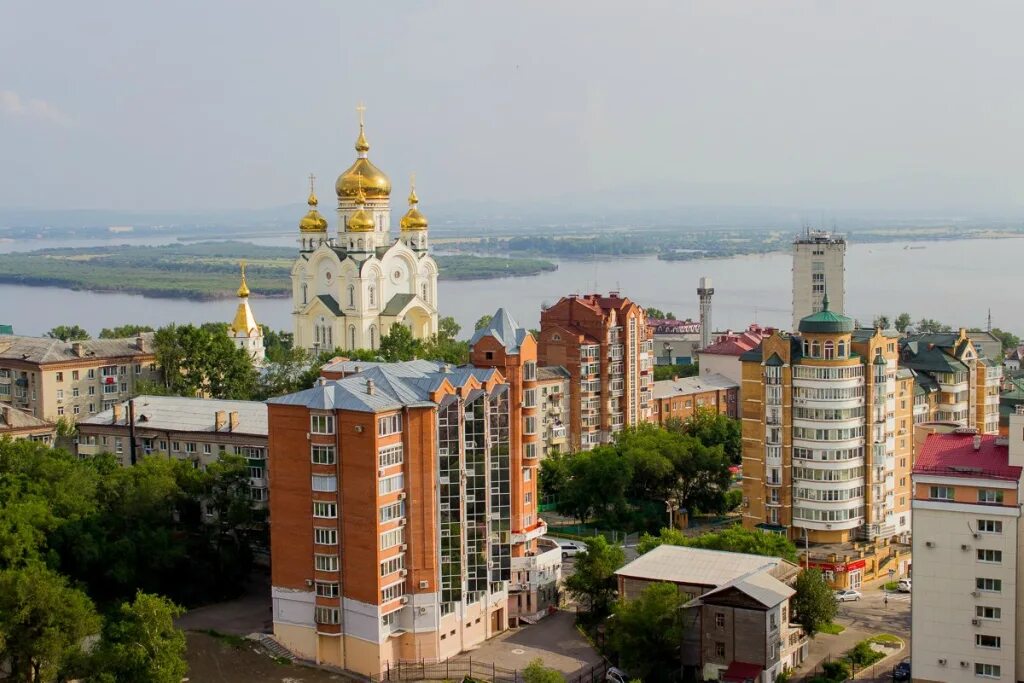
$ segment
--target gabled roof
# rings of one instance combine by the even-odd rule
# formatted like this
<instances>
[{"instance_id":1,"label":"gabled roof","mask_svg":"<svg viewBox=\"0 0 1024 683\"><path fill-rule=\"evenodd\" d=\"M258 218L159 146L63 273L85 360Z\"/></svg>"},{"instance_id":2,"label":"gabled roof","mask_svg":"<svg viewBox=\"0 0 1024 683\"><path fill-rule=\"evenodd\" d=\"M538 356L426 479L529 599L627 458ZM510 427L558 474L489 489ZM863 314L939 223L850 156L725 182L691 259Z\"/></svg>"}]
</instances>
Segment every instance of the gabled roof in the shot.
<instances>
[{"instance_id":1,"label":"gabled roof","mask_svg":"<svg viewBox=\"0 0 1024 683\"><path fill-rule=\"evenodd\" d=\"M322 294L317 297L328 309L334 316L344 316L345 314L335 298L331 295L326 294Z\"/></svg>"},{"instance_id":2,"label":"gabled roof","mask_svg":"<svg viewBox=\"0 0 1024 683\"><path fill-rule=\"evenodd\" d=\"M729 331L718 336L714 342L700 351L701 354L727 355L737 356L757 348L761 341L775 332L774 328L760 326L756 324L752 324L745 330L736 333Z\"/></svg>"},{"instance_id":3,"label":"gabled roof","mask_svg":"<svg viewBox=\"0 0 1024 683\"><path fill-rule=\"evenodd\" d=\"M507 353L516 354L521 344L529 332L520 326L503 307L497 310L490 320L487 326L475 331L470 341L470 347L474 346L479 340L487 336L492 336L505 348Z\"/></svg>"},{"instance_id":4,"label":"gabled roof","mask_svg":"<svg viewBox=\"0 0 1024 683\"><path fill-rule=\"evenodd\" d=\"M795 590L769 574L765 567L758 567L690 601L686 606L694 606L699 604L714 603L716 597L722 596L730 591L735 590L740 592L767 608L771 608L787 600L795 594Z\"/></svg>"},{"instance_id":5,"label":"gabled roof","mask_svg":"<svg viewBox=\"0 0 1024 683\"><path fill-rule=\"evenodd\" d=\"M0 406L0 436L10 432L28 430L50 430L54 429L55 425L45 420L36 417L26 411L5 404Z\"/></svg>"},{"instance_id":6,"label":"gabled roof","mask_svg":"<svg viewBox=\"0 0 1024 683\"><path fill-rule=\"evenodd\" d=\"M797 572L796 566L781 558L663 544L644 554L616 571L615 575L645 580L662 581L686 585L717 587L757 569L780 572L784 575Z\"/></svg>"},{"instance_id":7,"label":"gabled roof","mask_svg":"<svg viewBox=\"0 0 1024 683\"><path fill-rule=\"evenodd\" d=\"M67 342L56 339L10 335L0 336L0 359L25 361L32 363L50 363L74 361L86 358L95 359L129 357L140 355L150 355L152 351L142 352L138 347L136 338L86 340L78 342ZM147 332L139 334L146 349L152 349L154 333ZM82 356L77 355L74 350L76 344L81 344Z\"/></svg>"},{"instance_id":8,"label":"gabled roof","mask_svg":"<svg viewBox=\"0 0 1024 683\"><path fill-rule=\"evenodd\" d=\"M394 295L381 313L382 316L397 316L414 300L416 295L408 293L400 293Z\"/></svg>"},{"instance_id":9,"label":"gabled roof","mask_svg":"<svg viewBox=\"0 0 1024 683\"><path fill-rule=\"evenodd\" d=\"M169 396L157 396L144 395L134 398L135 426L142 428L170 431L212 433L216 432L268 436L267 408L265 403L258 401L224 400ZM121 404L120 417L115 422L113 408L105 410L91 417L79 421L79 425L128 425L129 410L127 400ZM238 414L238 425L232 429L229 423L218 429L216 425L215 414L222 411L228 414L233 412Z\"/></svg>"},{"instance_id":10,"label":"gabled roof","mask_svg":"<svg viewBox=\"0 0 1024 683\"><path fill-rule=\"evenodd\" d=\"M734 381L718 373L709 373L702 375L673 379L654 381L653 386L653 398L658 399L669 398L676 396L690 395L703 392L736 389L740 386Z\"/></svg>"}]
</instances>

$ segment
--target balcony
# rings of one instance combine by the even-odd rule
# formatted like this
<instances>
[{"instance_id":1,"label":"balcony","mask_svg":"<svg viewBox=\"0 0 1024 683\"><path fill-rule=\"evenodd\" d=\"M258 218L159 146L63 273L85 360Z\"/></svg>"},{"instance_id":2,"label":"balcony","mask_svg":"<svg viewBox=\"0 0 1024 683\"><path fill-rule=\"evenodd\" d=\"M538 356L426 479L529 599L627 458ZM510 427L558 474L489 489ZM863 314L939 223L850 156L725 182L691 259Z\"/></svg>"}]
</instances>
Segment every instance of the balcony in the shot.
<instances>
[{"instance_id":1,"label":"balcony","mask_svg":"<svg viewBox=\"0 0 1024 683\"><path fill-rule=\"evenodd\" d=\"M547 534L547 523L539 519L533 528L520 532L513 532L511 535L511 542L514 544L521 544L541 537Z\"/></svg>"}]
</instances>

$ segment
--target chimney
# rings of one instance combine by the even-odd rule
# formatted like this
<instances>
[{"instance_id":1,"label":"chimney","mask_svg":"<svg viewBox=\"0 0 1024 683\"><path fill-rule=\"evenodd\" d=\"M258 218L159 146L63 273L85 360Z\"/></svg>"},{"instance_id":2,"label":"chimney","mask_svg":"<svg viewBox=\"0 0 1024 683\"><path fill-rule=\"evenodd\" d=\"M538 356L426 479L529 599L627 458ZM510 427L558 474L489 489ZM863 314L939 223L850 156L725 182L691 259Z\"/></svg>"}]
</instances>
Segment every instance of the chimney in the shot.
<instances>
[{"instance_id":1,"label":"chimney","mask_svg":"<svg viewBox=\"0 0 1024 683\"><path fill-rule=\"evenodd\" d=\"M137 350L144 353L148 351L146 340L144 336L140 335L137 336L135 341Z\"/></svg>"},{"instance_id":2,"label":"chimney","mask_svg":"<svg viewBox=\"0 0 1024 683\"><path fill-rule=\"evenodd\" d=\"M980 434L975 434L972 439L973 449L976 451L980 451L981 446L982 442L982 438Z\"/></svg>"},{"instance_id":3,"label":"chimney","mask_svg":"<svg viewBox=\"0 0 1024 683\"><path fill-rule=\"evenodd\" d=\"M215 431L221 431L227 424L227 415L225 411L221 410L215 412Z\"/></svg>"},{"instance_id":4,"label":"chimney","mask_svg":"<svg viewBox=\"0 0 1024 683\"><path fill-rule=\"evenodd\" d=\"M119 403L115 403L112 408L113 413L112 424L116 424L122 419L123 413L123 406Z\"/></svg>"},{"instance_id":5,"label":"chimney","mask_svg":"<svg viewBox=\"0 0 1024 683\"><path fill-rule=\"evenodd\" d=\"M230 411L229 416L229 431L234 431L238 428L239 424L239 413L236 411Z\"/></svg>"},{"instance_id":6,"label":"chimney","mask_svg":"<svg viewBox=\"0 0 1024 683\"><path fill-rule=\"evenodd\" d=\"M79 341L74 341L71 345L72 352L75 356L80 358L85 356L83 344Z\"/></svg>"},{"instance_id":7,"label":"chimney","mask_svg":"<svg viewBox=\"0 0 1024 683\"><path fill-rule=\"evenodd\" d=\"M367 379L366 386L366 393L369 395L375 395L375 385L373 379Z\"/></svg>"},{"instance_id":8,"label":"chimney","mask_svg":"<svg viewBox=\"0 0 1024 683\"><path fill-rule=\"evenodd\" d=\"M11 421L10 417L10 413L11 407L5 404L0 403L0 420L9 426Z\"/></svg>"}]
</instances>

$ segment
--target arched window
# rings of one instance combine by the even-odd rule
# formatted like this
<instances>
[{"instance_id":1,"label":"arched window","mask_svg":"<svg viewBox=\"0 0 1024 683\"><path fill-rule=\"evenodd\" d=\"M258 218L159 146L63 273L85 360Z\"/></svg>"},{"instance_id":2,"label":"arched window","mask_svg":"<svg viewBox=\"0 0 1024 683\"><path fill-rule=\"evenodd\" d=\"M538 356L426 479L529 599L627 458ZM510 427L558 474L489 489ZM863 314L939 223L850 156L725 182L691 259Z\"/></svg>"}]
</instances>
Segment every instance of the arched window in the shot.
<instances>
[{"instance_id":1,"label":"arched window","mask_svg":"<svg viewBox=\"0 0 1024 683\"><path fill-rule=\"evenodd\" d=\"M804 356L809 356L811 351L810 344L808 340L804 339L802 345L802 352Z\"/></svg>"},{"instance_id":2,"label":"arched window","mask_svg":"<svg viewBox=\"0 0 1024 683\"><path fill-rule=\"evenodd\" d=\"M376 336L377 331L375 326L371 325L369 330L370 340L370 349L376 349L377 345Z\"/></svg>"},{"instance_id":3,"label":"arched window","mask_svg":"<svg viewBox=\"0 0 1024 683\"><path fill-rule=\"evenodd\" d=\"M421 292L422 298L425 302L429 302L428 295L428 289L426 284L421 285Z\"/></svg>"},{"instance_id":4,"label":"arched window","mask_svg":"<svg viewBox=\"0 0 1024 683\"><path fill-rule=\"evenodd\" d=\"M364 241L361 237L357 241L357 247L359 251L363 250L364 246Z\"/></svg>"},{"instance_id":5,"label":"arched window","mask_svg":"<svg viewBox=\"0 0 1024 683\"><path fill-rule=\"evenodd\" d=\"M817 341L813 341L811 344L811 358L820 358L820 343Z\"/></svg>"},{"instance_id":6,"label":"arched window","mask_svg":"<svg viewBox=\"0 0 1024 683\"><path fill-rule=\"evenodd\" d=\"M375 288L371 285L368 290L368 303L371 307L375 305Z\"/></svg>"},{"instance_id":7,"label":"arched window","mask_svg":"<svg viewBox=\"0 0 1024 683\"><path fill-rule=\"evenodd\" d=\"M837 349L838 353L837 358L845 358L847 354L846 351L846 343L843 339L838 342Z\"/></svg>"},{"instance_id":8,"label":"arched window","mask_svg":"<svg viewBox=\"0 0 1024 683\"><path fill-rule=\"evenodd\" d=\"M825 359L835 359L835 346L833 340L829 340L824 343L824 355Z\"/></svg>"},{"instance_id":9,"label":"arched window","mask_svg":"<svg viewBox=\"0 0 1024 683\"><path fill-rule=\"evenodd\" d=\"M332 330L329 326L325 328L326 338L326 345L328 349L333 349L333 337Z\"/></svg>"},{"instance_id":10,"label":"arched window","mask_svg":"<svg viewBox=\"0 0 1024 683\"><path fill-rule=\"evenodd\" d=\"M349 344L349 349L356 349L356 331L354 325L350 325L349 330L349 337L350 335Z\"/></svg>"},{"instance_id":11,"label":"arched window","mask_svg":"<svg viewBox=\"0 0 1024 683\"><path fill-rule=\"evenodd\" d=\"M355 291L354 285L350 284L348 287L348 304L349 308L354 307L354 289Z\"/></svg>"},{"instance_id":12,"label":"arched window","mask_svg":"<svg viewBox=\"0 0 1024 683\"><path fill-rule=\"evenodd\" d=\"M308 284L304 283L302 285L302 303L307 305L308 301Z\"/></svg>"}]
</instances>

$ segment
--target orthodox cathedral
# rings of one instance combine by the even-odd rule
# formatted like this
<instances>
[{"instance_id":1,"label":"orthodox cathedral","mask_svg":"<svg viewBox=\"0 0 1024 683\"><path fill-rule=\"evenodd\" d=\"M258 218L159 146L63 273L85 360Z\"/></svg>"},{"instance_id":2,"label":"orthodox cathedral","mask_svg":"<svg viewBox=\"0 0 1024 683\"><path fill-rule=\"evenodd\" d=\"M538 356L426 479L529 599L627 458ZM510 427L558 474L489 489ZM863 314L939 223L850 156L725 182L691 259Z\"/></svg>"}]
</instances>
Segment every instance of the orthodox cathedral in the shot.
<instances>
[{"instance_id":1,"label":"orthodox cathedral","mask_svg":"<svg viewBox=\"0 0 1024 683\"><path fill-rule=\"evenodd\" d=\"M369 160L361 106L359 132L355 145L357 157L353 164L339 176L335 184L338 222L336 235L329 235L328 222L318 210L312 175L308 211L299 224L301 250L291 271L295 346L316 352L334 349L379 348L380 338L395 324L407 325L415 338L428 338L437 332L437 265L428 253L428 219L417 209L418 201L414 186L410 189L408 210L401 219L398 238L392 237L390 210L391 183L388 177Z\"/></svg>"}]
</instances>

